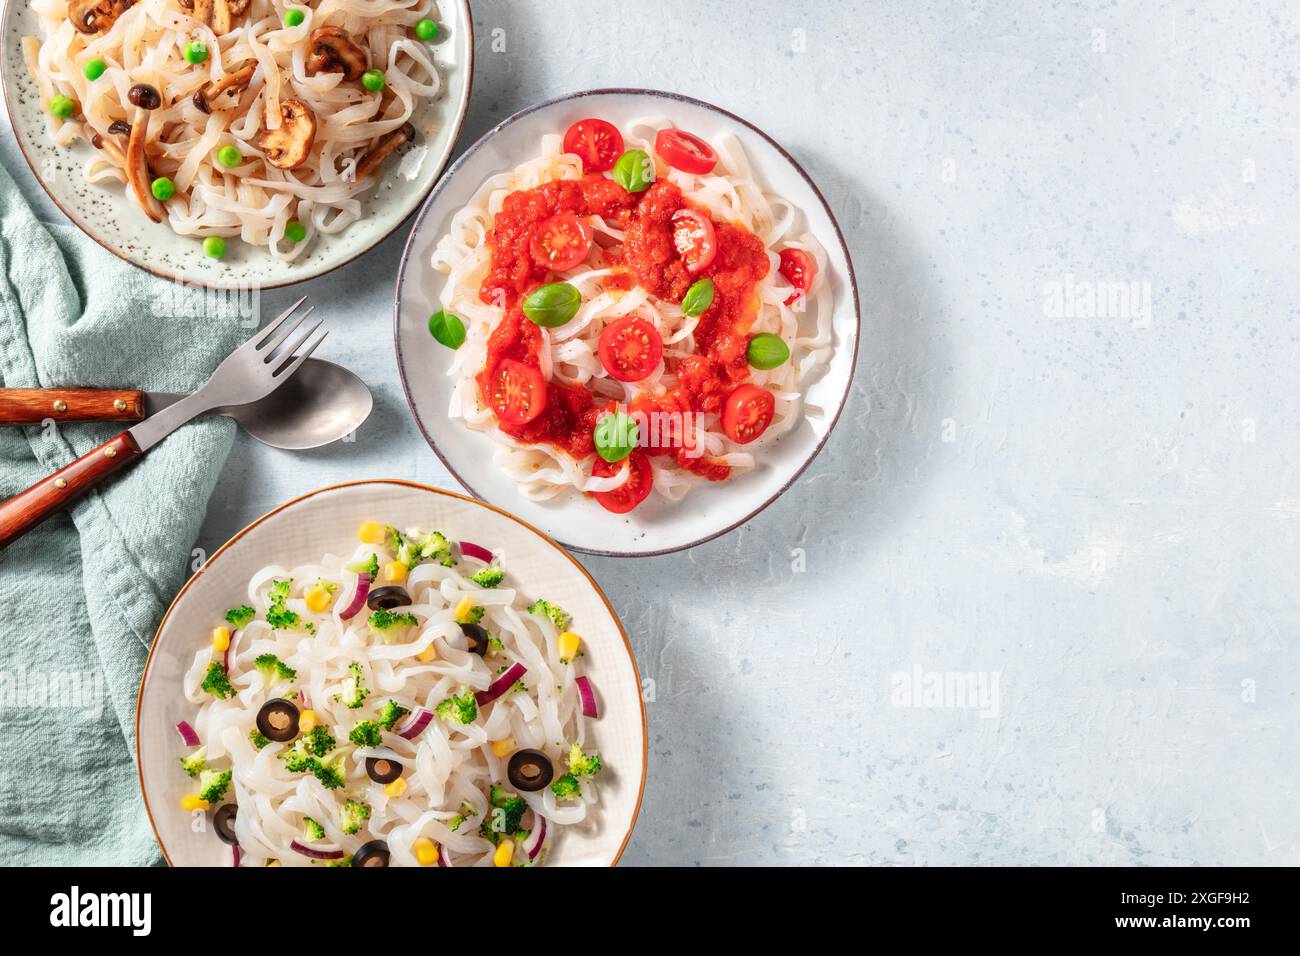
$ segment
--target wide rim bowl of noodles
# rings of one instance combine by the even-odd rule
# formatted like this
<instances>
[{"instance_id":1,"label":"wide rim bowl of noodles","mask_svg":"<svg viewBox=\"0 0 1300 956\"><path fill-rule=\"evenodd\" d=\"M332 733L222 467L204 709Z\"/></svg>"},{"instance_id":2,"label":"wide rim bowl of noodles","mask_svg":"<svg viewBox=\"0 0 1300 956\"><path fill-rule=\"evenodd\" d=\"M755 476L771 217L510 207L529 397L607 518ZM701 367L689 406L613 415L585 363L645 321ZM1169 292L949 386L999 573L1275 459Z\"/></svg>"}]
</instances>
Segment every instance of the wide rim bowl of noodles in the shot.
<instances>
[{"instance_id":1,"label":"wide rim bowl of noodles","mask_svg":"<svg viewBox=\"0 0 1300 956\"><path fill-rule=\"evenodd\" d=\"M161 278L218 289L261 290L291 285L326 274L358 258L396 231L427 196L447 163L459 135L470 98L473 64L472 19L468 0L437 0L439 36L431 47L443 86L437 97L420 105L411 118L417 138L399 175L395 159L378 185L361 194L362 217L337 234L315 236L311 249L290 263L275 258L263 247L230 240L225 257L218 260L204 256L200 240L176 234L166 223L152 223L128 195L126 185L92 185L81 172L96 150L83 140L64 148L51 140L41 98L24 60L22 38L40 35L38 20L28 3L7 0L3 12L3 46L0 50L3 93L15 139L35 177L55 205L83 232L113 254Z\"/></svg>"},{"instance_id":2,"label":"wide rim bowl of noodles","mask_svg":"<svg viewBox=\"0 0 1300 956\"><path fill-rule=\"evenodd\" d=\"M495 126L456 160L421 209L409 238L396 284L395 339L398 364L407 398L422 434L453 476L473 495L510 510L574 550L613 556L643 556L672 552L700 544L748 522L790 488L826 443L848 396L856 360L859 329L859 310L853 268L845 241L831 209L812 180L788 151L751 123L715 105L680 95L649 90L603 89L572 94L525 109ZM471 429L447 414L455 379L446 374L451 353L431 337L427 326L447 278L431 266L432 253L457 211L466 206L488 179L539 155L543 135L564 132L574 121L595 116L622 128L633 119L658 116L711 142L727 134L737 138L763 191L783 197L798 209L828 255L823 279L832 298L833 349L823 372L804 387L805 413L795 427L757 449L758 468L718 484L701 482L678 502L652 496L627 515L610 514L589 497L573 491L544 501L531 500L493 461L494 439L490 433Z\"/></svg>"}]
</instances>

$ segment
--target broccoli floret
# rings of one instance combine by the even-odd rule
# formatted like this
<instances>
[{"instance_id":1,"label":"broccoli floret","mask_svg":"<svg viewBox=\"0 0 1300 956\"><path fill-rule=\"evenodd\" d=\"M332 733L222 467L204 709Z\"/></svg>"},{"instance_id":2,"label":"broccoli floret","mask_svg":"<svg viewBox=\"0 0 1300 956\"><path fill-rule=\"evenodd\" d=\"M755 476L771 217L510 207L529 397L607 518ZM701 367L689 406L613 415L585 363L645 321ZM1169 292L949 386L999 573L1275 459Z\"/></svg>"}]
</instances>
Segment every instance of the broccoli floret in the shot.
<instances>
[{"instance_id":1,"label":"broccoli floret","mask_svg":"<svg viewBox=\"0 0 1300 956\"><path fill-rule=\"evenodd\" d=\"M314 625L309 622L304 622L297 613L286 608L283 604L275 603L267 610L266 621L273 629L297 631L303 631L314 634Z\"/></svg>"},{"instance_id":2,"label":"broccoli floret","mask_svg":"<svg viewBox=\"0 0 1300 956\"><path fill-rule=\"evenodd\" d=\"M306 750L313 756L324 757L335 747L336 743L334 736L327 727L317 724L301 739Z\"/></svg>"},{"instance_id":3,"label":"broccoli floret","mask_svg":"<svg viewBox=\"0 0 1300 956\"><path fill-rule=\"evenodd\" d=\"M406 546L406 542L405 538L401 532L393 526L389 525L385 527L385 545L400 561L403 550Z\"/></svg>"},{"instance_id":4,"label":"broccoli floret","mask_svg":"<svg viewBox=\"0 0 1300 956\"><path fill-rule=\"evenodd\" d=\"M446 822L447 827L455 833L468 817L478 816L477 811L473 804L466 801L461 804L458 814Z\"/></svg>"},{"instance_id":5,"label":"broccoli floret","mask_svg":"<svg viewBox=\"0 0 1300 956\"><path fill-rule=\"evenodd\" d=\"M380 635L386 644L394 643L400 631L406 628L418 626L419 620L411 613L395 613L386 609L380 609L370 615L368 622L371 633Z\"/></svg>"},{"instance_id":6,"label":"broccoli floret","mask_svg":"<svg viewBox=\"0 0 1300 956\"><path fill-rule=\"evenodd\" d=\"M270 604L282 603L288 598L292 585L292 579L278 579L272 581L269 596Z\"/></svg>"},{"instance_id":7,"label":"broccoli floret","mask_svg":"<svg viewBox=\"0 0 1300 956\"><path fill-rule=\"evenodd\" d=\"M251 622L255 615L254 609L246 604L228 611L225 616L226 621L232 625L235 629L241 629L247 626Z\"/></svg>"},{"instance_id":8,"label":"broccoli floret","mask_svg":"<svg viewBox=\"0 0 1300 956\"><path fill-rule=\"evenodd\" d=\"M254 662L255 667L263 676L268 686L278 681L293 681L296 677L296 671L285 664L274 654L266 653L257 657Z\"/></svg>"},{"instance_id":9,"label":"broccoli floret","mask_svg":"<svg viewBox=\"0 0 1300 956\"><path fill-rule=\"evenodd\" d=\"M540 598L527 608L529 613L545 617L552 621L556 628L561 631L565 630L570 617L568 613L557 605Z\"/></svg>"},{"instance_id":10,"label":"broccoli floret","mask_svg":"<svg viewBox=\"0 0 1300 956\"><path fill-rule=\"evenodd\" d=\"M470 608L463 618L459 620L459 623L469 623L476 624L480 622L485 614L485 607L475 605Z\"/></svg>"},{"instance_id":11,"label":"broccoli floret","mask_svg":"<svg viewBox=\"0 0 1300 956\"><path fill-rule=\"evenodd\" d=\"M258 751L268 745L271 741L257 729L253 728L249 734L249 741Z\"/></svg>"},{"instance_id":12,"label":"broccoli floret","mask_svg":"<svg viewBox=\"0 0 1300 956\"><path fill-rule=\"evenodd\" d=\"M180 762L185 773L192 778L198 777L201 772L206 769L206 758L207 750L206 746L201 746L187 756L180 758Z\"/></svg>"},{"instance_id":13,"label":"broccoli floret","mask_svg":"<svg viewBox=\"0 0 1300 956\"><path fill-rule=\"evenodd\" d=\"M372 580L378 576L379 567L377 554L371 554L368 560L353 562L345 565L345 570L358 574L368 574Z\"/></svg>"},{"instance_id":14,"label":"broccoli floret","mask_svg":"<svg viewBox=\"0 0 1300 956\"><path fill-rule=\"evenodd\" d=\"M344 691L333 699L341 702L350 709L360 708L371 691L364 686L363 675L359 664L354 662L349 665L350 677L344 682Z\"/></svg>"},{"instance_id":15,"label":"broccoli floret","mask_svg":"<svg viewBox=\"0 0 1300 956\"><path fill-rule=\"evenodd\" d=\"M345 834L356 834L369 818L371 814L371 808L366 804L353 799L347 799L340 810L340 826Z\"/></svg>"},{"instance_id":16,"label":"broccoli floret","mask_svg":"<svg viewBox=\"0 0 1300 956\"><path fill-rule=\"evenodd\" d=\"M464 688L461 695L449 697L436 706L435 713L439 718L447 722L457 722L461 724L470 724L477 718L477 705L473 691Z\"/></svg>"},{"instance_id":17,"label":"broccoli floret","mask_svg":"<svg viewBox=\"0 0 1300 956\"><path fill-rule=\"evenodd\" d=\"M339 859L330 860L326 864L326 866L331 868L348 867L352 867L352 856L349 855Z\"/></svg>"},{"instance_id":18,"label":"broccoli floret","mask_svg":"<svg viewBox=\"0 0 1300 956\"><path fill-rule=\"evenodd\" d=\"M312 772L313 766L319 762L308 751L305 739L300 738L293 747L283 751L280 755L286 769L291 772Z\"/></svg>"},{"instance_id":19,"label":"broccoli floret","mask_svg":"<svg viewBox=\"0 0 1300 956\"><path fill-rule=\"evenodd\" d=\"M567 773L552 781L551 788L557 799L577 798L580 794L580 783L572 773Z\"/></svg>"},{"instance_id":20,"label":"broccoli floret","mask_svg":"<svg viewBox=\"0 0 1300 956\"><path fill-rule=\"evenodd\" d=\"M400 719L411 711L406 708L401 706L394 701L390 699L383 706L380 711L378 722L383 728L391 730Z\"/></svg>"},{"instance_id":21,"label":"broccoli floret","mask_svg":"<svg viewBox=\"0 0 1300 956\"><path fill-rule=\"evenodd\" d=\"M325 589L327 593L333 595L337 590L337 584L331 582L327 582L319 577L315 583L314 587L319 587Z\"/></svg>"},{"instance_id":22,"label":"broccoli floret","mask_svg":"<svg viewBox=\"0 0 1300 956\"><path fill-rule=\"evenodd\" d=\"M489 635L488 643L489 645L489 652L504 650L504 644L500 639L492 635Z\"/></svg>"},{"instance_id":23,"label":"broccoli floret","mask_svg":"<svg viewBox=\"0 0 1300 956\"><path fill-rule=\"evenodd\" d=\"M349 734L349 739L359 747L379 747L382 743L382 728L376 721L359 721Z\"/></svg>"},{"instance_id":24,"label":"broccoli floret","mask_svg":"<svg viewBox=\"0 0 1300 956\"><path fill-rule=\"evenodd\" d=\"M502 836L519 833L522 818L528 807L523 798L512 794L507 794L499 787L495 785L491 789L493 808L480 826L480 834L495 844Z\"/></svg>"},{"instance_id":25,"label":"broccoli floret","mask_svg":"<svg viewBox=\"0 0 1300 956\"><path fill-rule=\"evenodd\" d=\"M599 756L595 754L584 754L576 742L569 751L568 760L570 773L576 776L592 776L603 767Z\"/></svg>"},{"instance_id":26,"label":"broccoli floret","mask_svg":"<svg viewBox=\"0 0 1300 956\"><path fill-rule=\"evenodd\" d=\"M510 693L527 692L528 688L522 679L518 679L510 688Z\"/></svg>"},{"instance_id":27,"label":"broccoli floret","mask_svg":"<svg viewBox=\"0 0 1300 956\"><path fill-rule=\"evenodd\" d=\"M235 695L235 691L229 680L227 673L223 665L215 661L210 664L200 688L219 699L229 699Z\"/></svg>"},{"instance_id":28,"label":"broccoli floret","mask_svg":"<svg viewBox=\"0 0 1300 956\"><path fill-rule=\"evenodd\" d=\"M231 782L232 774L230 770L219 771L205 770L199 776L200 799L213 803L219 802L224 796Z\"/></svg>"},{"instance_id":29,"label":"broccoli floret","mask_svg":"<svg viewBox=\"0 0 1300 956\"><path fill-rule=\"evenodd\" d=\"M294 747L281 755L284 760L286 769L292 772L312 773L327 789L336 789L343 786L346 782L343 757L341 753L328 760L323 761L307 753L305 742L301 738Z\"/></svg>"},{"instance_id":30,"label":"broccoli floret","mask_svg":"<svg viewBox=\"0 0 1300 956\"><path fill-rule=\"evenodd\" d=\"M303 821L305 838L309 841L320 840L325 838L325 832L322 826L311 817L304 817Z\"/></svg>"},{"instance_id":31,"label":"broccoli floret","mask_svg":"<svg viewBox=\"0 0 1300 956\"><path fill-rule=\"evenodd\" d=\"M326 727L318 725L305 735L299 738L292 747L281 753L286 769L292 772L310 772L320 776L317 770L322 766L319 759L326 756L335 746L335 739Z\"/></svg>"},{"instance_id":32,"label":"broccoli floret","mask_svg":"<svg viewBox=\"0 0 1300 956\"><path fill-rule=\"evenodd\" d=\"M499 784L491 784L489 792L489 802L492 807L501 807L514 795L507 792Z\"/></svg>"},{"instance_id":33,"label":"broccoli floret","mask_svg":"<svg viewBox=\"0 0 1300 956\"><path fill-rule=\"evenodd\" d=\"M415 529L409 529L403 533L390 526L386 530L386 544L394 553L398 561L412 568L425 561L435 560L444 566L450 567L455 565L451 544L445 536L437 532L424 534Z\"/></svg>"},{"instance_id":34,"label":"broccoli floret","mask_svg":"<svg viewBox=\"0 0 1300 956\"><path fill-rule=\"evenodd\" d=\"M496 588L504 579L504 571L499 567L490 566L482 569L470 577L471 581L480 586L486 588Z\"/></svg>"}]
</instances>

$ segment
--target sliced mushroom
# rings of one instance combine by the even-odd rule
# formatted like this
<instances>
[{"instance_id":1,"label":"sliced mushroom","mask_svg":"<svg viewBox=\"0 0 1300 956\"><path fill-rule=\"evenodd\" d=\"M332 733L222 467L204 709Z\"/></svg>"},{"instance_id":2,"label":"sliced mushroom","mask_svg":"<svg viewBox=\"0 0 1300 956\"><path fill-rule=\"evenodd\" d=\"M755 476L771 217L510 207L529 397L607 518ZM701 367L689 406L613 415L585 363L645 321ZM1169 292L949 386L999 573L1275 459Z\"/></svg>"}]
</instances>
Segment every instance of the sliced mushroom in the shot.
<instances>
[{"instance_id":1,"label":"sliced mushroom","mask_svg":"<svg viewBox=\"0 0 1300 956\"><path fill-rule=\"evenodd\" d=\"M337 26L323 26L313 31L309 38L306 66L309 75L325 72L342 73L346 81L354 81L360 78L367 68L367 55L365 49L356 43L346 31Z\"/></svg>"},{"instance_id":2,"label":"sliced mushroom","mask_svg":"<svg viewBox=\"0 0 1300 956\"><path fill-rule=\"evenodd\" d=\"M70 0L68 7L68 18L76 30L84 34L97 34L111 29L119 16L135 4L136 0Z\"/></svg>"},{"instance_id":3,"label":"sliced mushroom","mask_svg":"<svg viewBox=\"0 0 1300 956\"><path fill-rule=\"evenodd\" d=\"M233 29L236 20L246 12L251 0L214 0L210 22L211 28L216 35L223 35Z\"/></svg>"},{"instance_id":4,"label":"sliced mushroom","mask_svg":"<svg viewBox=\"0 0 1300 956\"><path fill-rule=\"evenodd\" d=\"M414 140L416 135L414 126L408 122L400 128L384 135L359 161L356 168L356 178L361 179L373 174L387 158L391 154L405 144Z\"/></svg>"},{"instance_id":5,"label":"sliced mushroom","mask_svg":"<svg viewBox=\"0 0 1300 956\"><path fill-rule=\"evenodd\" d=\"M136 84L128 91L128 99L136 108L131 122L126 154L126 170L129 183L146 214L155 222L162 222L166 211L151 191L151 180L145 146L148 124L148 111L161 107L161 97L157 89L147 84Z\"/></svg>"},{"instance_id":6,"label":"sliced mushroom","mask_svg":"<svg viewBox=\"0 0 1300 956\"><path fill-rule=\"evenodd\" d=\"M192 100L195 107L204 113L210 113L214 107L219 109L232 105L237 100L238 94L244 90L251 80L256 68L256 61L249 61L236 70L227 74L221 80L207 83L194 93ZM218 98L226 93L231 99L218 103Z\"/></svg>"},{"instance_id":7,"label":"sliced mushroom","mask_svg":"<svg viewBox=\"0 0 1300 956\"><path fill-rule=\"evenodd\" d=\"M314 141L316 130L316 120L310 109L300 101L292 99L282 101L280 106L281 124L278 129L263 129L254 140L256 146L264 152L267 160L271 165L281 169L292 169L304 162Z\"/></svg>"}]
</instances>

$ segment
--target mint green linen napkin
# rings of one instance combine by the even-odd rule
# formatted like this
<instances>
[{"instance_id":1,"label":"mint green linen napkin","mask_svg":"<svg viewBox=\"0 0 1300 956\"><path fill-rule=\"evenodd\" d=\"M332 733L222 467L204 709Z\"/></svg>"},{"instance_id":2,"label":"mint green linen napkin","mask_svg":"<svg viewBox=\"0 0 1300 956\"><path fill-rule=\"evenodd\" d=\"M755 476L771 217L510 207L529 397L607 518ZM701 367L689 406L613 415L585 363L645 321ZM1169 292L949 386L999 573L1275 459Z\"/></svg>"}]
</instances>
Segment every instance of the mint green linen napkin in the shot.
<instances>
[{"instance_id":1,"label":"mint green linen napkin","mask_svg":"<svg viewBox=\"0 0 1300 956\"><path fill-rule=\"evenodd\" d=\"M140 797L134 763L136 697L146 655L160 617L191 570L191 551L212 489L234 439L234 422L220 417L188 424L115 479L0 553L0 859L3 865L140 865L161 861ZM7 387L97 386L180 392L195 389L251 329L235 315L214 316L201 292L154 278L106 252L68 223L39 223L8 172L0 166L0 383ZM120 431L122 425L66 424L0 428L0 497L9 497Z\"/></svg>"}]
</instances>

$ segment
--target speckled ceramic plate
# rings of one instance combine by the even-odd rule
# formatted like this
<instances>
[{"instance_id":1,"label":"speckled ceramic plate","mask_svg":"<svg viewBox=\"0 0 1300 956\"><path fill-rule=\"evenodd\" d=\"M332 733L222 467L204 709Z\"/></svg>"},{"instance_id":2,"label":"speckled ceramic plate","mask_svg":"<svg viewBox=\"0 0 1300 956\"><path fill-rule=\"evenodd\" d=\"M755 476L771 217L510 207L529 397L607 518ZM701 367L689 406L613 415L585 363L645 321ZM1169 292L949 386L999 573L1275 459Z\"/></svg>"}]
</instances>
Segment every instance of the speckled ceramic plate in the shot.
<instances>
[{"instance_id":1,"label":"speckled ceramic plate","mask_svg":"<svg viewBox=\"0 0 1300 956\"><path fill-rule=\"evenodd\" d=\"M836 424L849 390L856 359L859 329L859 310L851 261L840 229L819 190L787 151L751 123L713 105L673 94L640 90L596 90L563 97L519 112L492 129L456 161L422 208L407 244L397 286L395 333L398 363L408 400L424 436L457 480L474 495L514 511L572 549L619 556L658 554L695 546L747 522L788 489L821 449ZM548 502L530 501L493 462L494 438L446 417L454 379L444 374L448 353L426 330L445 278L430 267L431 253L452 219L490 177L537 155L543 134L560 133L583 116L601 117L617 125L648 115L665 115L680 127L710 140L726 131L740 139L761 187L793 202L828 253L827 282L833 298L834 351L825 373L805 387L805 402L819 411L805 415L795 428L761 447L757 469L726 482L699 485L676 504L654 495L629 515L612 515L591 499L572 492Z\"/></svg>"},{"instance_id":2,"label":"speckled ceramic plate","mask_svg":"<svg viewBox=\"0 0 1300 956\"><path fill-rule=\"evenodd\" d=\"M373 480L328 487L292 500L251 524L218 550L177 595L159 627L142 677L137 714L137 761L146 807L162 851L171 865L230 866L231 850L210 832L195 832L191 815L181 809L180 801L193 787L176 762L185 749L175 728L180 719L193 719L195 708L181 693L182 676L228 608L243 601L251 574L270 563L294 565L353 548L357 526L364 520L440 529L461 538L479 541L506 555L505 563L528 597L546 596L568 610L583 636L588 675L598 692L601 712L591 735L603 762L599 808L583 824L565 829L553 845L548 865L613 865L624 851L637 817L645 782L647 735L640 681L631 649L617 616L594 580L574 558L537 530L503 511L450 492L396 480Z\"/></svg>"},{"instance_id":3,"label":"speckled ceramic plate","mask_svg":"<svg viewBox=\"0 0 1300 956\"><path fill-rule=\"evenodd\" d=\"M115 254L158 276L218 288L267 289L296 283L325 274L365 253L395 231L426 196L445 166L459 133L470 96L473 61L472 23L468 0L437 0L441 37L432 48L445 86L439 98L418 108L412 120L419 139L409 150L422 150L420 162L408 162L409 177L389 176L362 197L366 215L338 235L316 237L313 248L291 264L281 262L262 249L231 241L227 255L219 261L206 257L195 239L178 236L165 224L152 223L117 185L95 186L86 183L80 170L95 150L84 142L69 148L55 146L48 136L48 121L21 52L22 37L39 34L37 19L26 2L6 0L3 13L3 92L16 139L35 176L57 206L90 237Z\"/></svg>"}]
</instances>

